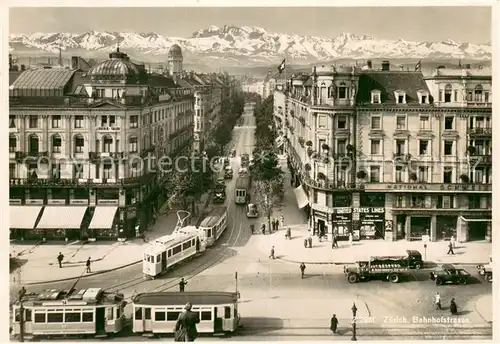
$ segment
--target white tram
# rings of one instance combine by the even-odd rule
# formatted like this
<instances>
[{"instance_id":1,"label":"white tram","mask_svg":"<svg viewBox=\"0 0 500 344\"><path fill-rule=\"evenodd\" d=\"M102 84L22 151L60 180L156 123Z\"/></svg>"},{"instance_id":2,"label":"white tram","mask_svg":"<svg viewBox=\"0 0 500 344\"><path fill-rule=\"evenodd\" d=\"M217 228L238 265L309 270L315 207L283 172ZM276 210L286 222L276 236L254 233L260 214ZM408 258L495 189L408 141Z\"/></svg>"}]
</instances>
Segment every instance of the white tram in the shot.
<instances>
[{"instance_id":1,"label":"white tram","mask_svg":"<svg viewBox=\"0 0 500 344\"><path fill-rule=\"evenodd\" d=\"M24 295L23 300L24 334L26 338L54 336L88 336L103 337L119 333L125 325L124 308L126 304L123 294L107 292L100 288L89 288L80 290L62 290L50 289L37 294L33 293ZM13 306L13 335L20 335L21 305L18 300Z\"/></svg>"},{"instance_id":2,"label":"white tram","mask_svg":"<svg viewBox=\"0 0 500 344\"><path fill-rule=\"evenodd\" d=\"M227 228L227 207L214 207L210 212L203 220L199 225L199 229L204 230L207 240L207 246L213 245L220 237Z\"/></svg>"},{"instance_id":3,"label":"white tram","mask_svg":"<svg viewBox=\"0 0 500 344\"><path fill-rule=\"evenodd\" d=\"M143 260L143 273L145 278L153 278L165 272L171 267L200 253L204 252L207 244L206 239L205 232L193 226L188 226L175 230L172 234L158 238L152 244L148 245L144 253Z\"/></svg>"},{"instance_id":4,"label":"white tram","mask_svg":"<svg viewBox=\"0 0 500 344\"><path fill-rule=\"evenodd\" d=\"M147 293L139 294L134 297L132 301L133 305L133 332L144 335L149 334L174 334L177 318L182 313L187 302L192 303L192 312L199 312L200 323L196 325L198 333L227 334L235 332L239 324L239 317L237 304L238 298L237 293L225 292L209 292L169 292Z\"/></svg>"}]
</instances>

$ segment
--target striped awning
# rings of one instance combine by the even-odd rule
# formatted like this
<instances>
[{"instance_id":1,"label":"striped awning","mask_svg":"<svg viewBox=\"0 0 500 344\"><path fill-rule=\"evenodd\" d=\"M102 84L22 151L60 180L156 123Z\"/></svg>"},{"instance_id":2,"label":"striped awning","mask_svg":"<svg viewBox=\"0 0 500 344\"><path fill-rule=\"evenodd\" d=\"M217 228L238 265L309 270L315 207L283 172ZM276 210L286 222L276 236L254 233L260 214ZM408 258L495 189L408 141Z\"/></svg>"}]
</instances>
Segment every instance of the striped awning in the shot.
<instances>
[{"instance_id":1,"label":"striped awning","mask_svg":"<svg viewBox=\"0 0 500 344\"><path fill-rule=\"evenodd\" d=\"M31 206L9 205L10 223L10 228L19 229L32 229L35 227L36 221L40 213L42 206Z\"/></svg>"},{"instance_id":2,"label":"striped awning","mask_svg":"<svg viewBox=\"0 0 500 344\"><path fill-rule=\"evenodd\" d=\"M294 191L299 209L301 209L308 205L309 203L308 195L306 193L301 184L300 186L294 189Z\"/></svg>"},{"instance_id":3,"label":"striped awning","mask_svg":"<svg viewBox=\"0 0 500 344\"><path fill-rule=\"evenodd\" d=\"M100 206L96 207L90 224L89 229L108 229L112 228L113 222L118 208L113 206Z\"/></svg>"},{"instance_id":4,"label":"striped awning","mask_svg":"<svg viewBox=\"0 0 500 344\"><path fill-rule=\"evenodd\" d=\"M42 217L39 223L36 228L39 229L80 229L83 218L87 209L87 206L45 206Z\"/></svg>"}]
</instances>

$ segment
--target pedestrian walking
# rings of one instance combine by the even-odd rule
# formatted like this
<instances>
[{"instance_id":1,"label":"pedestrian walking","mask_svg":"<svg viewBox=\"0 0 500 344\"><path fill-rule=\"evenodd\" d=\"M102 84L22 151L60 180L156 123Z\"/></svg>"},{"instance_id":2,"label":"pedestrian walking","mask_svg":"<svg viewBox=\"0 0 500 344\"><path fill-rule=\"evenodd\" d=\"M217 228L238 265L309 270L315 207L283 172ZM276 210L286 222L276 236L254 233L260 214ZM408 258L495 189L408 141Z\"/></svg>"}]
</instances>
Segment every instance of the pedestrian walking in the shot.
<instances>
[{"instance_id":1,"label":"pedestrian walking","mask_svg":"<svg viewBox=\"0 0 500 344\"><path fill-rule=\"evenodd\" d=\"M334 248L338 248L338 244L336 236L334 236L336 235L332 236L332 249Z\"/></svg>"},{"instance_id":2,"label":"pedestrian walking","mask_svg":"<svg viewBox=\"0 0 500 344\"><path fill-rule=\"evenodd\" d=\"M291 238L291 229L289 228L287 228L285 236L286 239L290 240Z\"/></svg>"},{"instance_id":3,"label":"pedestrian walking","mask_svg":"<svg viewBox=\"0 0 500 344\"><path fill-rule=\"evenodd\" d=\"M62 252L59 252L59 256L58 254L57 259L59 266L59 268L62 268L62 262L64 258L64 254L63 256Z\"/></svg>"},{"instance_id":4,"label":"pedestrian walking","mask_svg":"<svg viewBox=\"0 0 500 344\"><path fill-rule=\"evenodd\" d=\"M251 233L253 236L254 232L254 224L251 224L250 227Z\"/></svg>"},{"instance_id":5,"label":"pedestrian walking","mask_svg":"<svg viewBox=\"0 0 500 344\"><path fill-rule=\"evenodd\" d=\"M309 235L308 240L309 248L312 248L312 237L313 236Z\"/></svg>"},{"instance_id":6,"label":"pedestrian walking","mask_svg":"<svg viewBox=\"0 0 500 344\"><path fill-rule=\"evenodd\" d=\"M270 254L269 258L275 259L275 250L273 245L270 252Z\"/></svg>"},{"instance_id":7,"label":"pedestrian walking","mask_svg":"<svg viewBox=\"0 0 500 344\"><path fill-rule=\"evenodd\" d=\"M336 318L336 314L333 314L332 318L331 319L330 328L331 330L334 334L337 333L338 319Z\"/></svg>"},{"instance_id":8,"label":"pedestrian walking","mask_svg":"<svg viewBox=\"0 0 500 344\"><path fill-rule=\"evenodd\" d=\"M185 290L185 286L189 283L185 281L182 277L179 283L179 292L184 292Z\"/></svg>"},{"instance_id":9,"label":"pedestrian walking","mask_svg":"<svg viewBox=\"0 0 500 344\"><path fill-rule=\"evenodd\" d=\"M264 223L261 225L261 231L263 235L265 235L265 231L266 227Z\"/></svg>"},{"instance_id":10,"label":"pedestrian walking","mask_svg":"<svg viewBox=\"0 0 500 344\"><path fill-rule=\"evenodd\" d=\"M457 305L455 301L455 298L452 298L450 302L450 311L452 315L457 315Z\"/></svg>"},{"instance_id":11,"label":"pedestrian walking","mask_svg":"<svg viewBox=\"0 0 500 344\"><path fill-rule=\"evenodd\" d=\"M280 217L280 223L283 228L284 226L284 217L283 212Z\"/></svg>"},{"instance_id":12,"label":"pedestrian walking","mask_svg":"<svg viewBox=\"0 0 500 344\"><path fill-rule=\"evenodd\" d=\"M91 273L91 257L89 257L86 262L86 271L87 273Z\"/></svg>"},{"instance_id":13,"label":"pedestrian walking","mask_svg":"<svg viewBox=\"0 0 500 344\"><path fill-rule=\"evenodd\" d=\"M434 301L436 308L436 309L440 310L442 309L441 302L441 297L439 293L440 292L437 292L434 297Z\"/></svg>"},{"instance_id":14,"label":"pedestrian walking","mask_svg":"<svg viewBox=\"0 0 500 344\"><path fill-rule=\"evenodd\" d=\"M301 276L302 280L304 278L304 274L306 267L303 261L300 265Z\"/></svg>"},{"instance_id":15,"label":"pedestrian walking","mask_svg":"<svg viewBox=\"0 0 500 344\"><path fill-rule=\"evenodd\" d=\"M450 242L452 245L453 249L457 248L456 247L456 240L454 236L451 236L450 241Z\"/></svg>"},{"instance_id":16,"label":"pedestrian walking","mask_svg":"<svg viewBox=\"0 0 500 344\"><path fill-rule=\"evenodd\" d=\"M308 238L305 238L304 241L304 247L307 248L308 246Z\"/></svg>"},{"instance_id":17,"label":"pedestrian walking","mask_svg":"<svg viewBox=\"0 0 500 344\"><path fill-rule=\"evenodd\" d=\"M449 249L448 250L447 254L451 254L454 255L453 246L454 245L450 242L448 246Z\"/></svg>"},{"instance_id":18,"label":"pedestrian walking","mask_svg":"<svg viewBox=\"0 0 500 344\"><path fill-rule=\"evenodd\" d=\"M276 218L275 221L276 231L278 231L280 226L279 219Z\"/></svg>"},{"instance_id":19,"label":"pedestrian walking","mask_svg":"<svg viewBox=\"0 0 500 344\"><path fill-rule=\"evenodd\" d=\"M192 305L189 301L185 306L185 311L180 314L177 320L175 328L175 341L180 342L192 342L196 339L198 334L196 326L200 321L199 312L191 312Z\"/></svg>"}]
</instances>

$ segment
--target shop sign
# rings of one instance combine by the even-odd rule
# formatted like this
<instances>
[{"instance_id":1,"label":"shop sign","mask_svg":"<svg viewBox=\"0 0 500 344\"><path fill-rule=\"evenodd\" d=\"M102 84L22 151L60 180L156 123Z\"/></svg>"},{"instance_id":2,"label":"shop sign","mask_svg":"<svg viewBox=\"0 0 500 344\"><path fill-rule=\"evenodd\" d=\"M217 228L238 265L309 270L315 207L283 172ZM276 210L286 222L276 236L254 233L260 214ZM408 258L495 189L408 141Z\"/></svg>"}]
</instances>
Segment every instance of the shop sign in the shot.
<instances>
[{"instance_id":1,"label":"shop sign","mask_svg":"<svg viewBox=\"0 0 500 344\"><path fill-rule=\"evenodd\" d=\"M350 224L352 221L352 215L351 208L343 208L350 211L342 211L342 209L337 209L335 208L333 209L337 211L332 214L332 222L336 224ZM339 210L341 211L339 213L338 210Z\"/></svg>"},{"instance_id":2,"label":"shop sign","mask_svg":"<svg viewBox=\"0 0 500 344\"><path fill-rule=\"evenodd\" d=\"M87 205L89 204L89 200L87 199L73 199L71 200L70 201L70 205Z\"/></svg>"},{"instance_id":3,"label":"shop sign","mask_svg":"<svg viewBox=\"0 0 500 344\"><path fill-rule=\"evenodd\" d=\"M9 202L10 205L20 205L22 204L22 200L20 199L10 199Z\"/></svg>"},{"instance_id":4,"label":"shop sign","mask_svg":"<svg viewBox=\"0 0 500 344\"><path fill-rule=\"evenodd\" d=\"M383 207L361 207L359 208L353 208L353 212L355 213L366 214L374 213L372 214L384 214L385 212L385 208Z\"/></svg>"},{"instance_id":5,"label":"shop sign","mask_svg":"<svg viewBox=\"0 0 500 344\"><path fill-rule=\"evenodd\" d=\"M25 201L25 204L28 205L42 205L44 204L44 200L42 199L29 199Z\"/></svg>"},{"instance_id":6,"label":"shop sign","mask_svg":"<svg viewBox=\"0 0 500 344\"><path fill-rule=\"evenodd\" d=\"M384 184L380 183L366 183L364 186L365 191L378 191L399 192L403 191L414 192L463 192L492 192L492 184L482 184L462 183L446 184L434 183L430 184L426 183L388 183Z\"/></svg>"},{"instance_id":7,"label":"shop sign","mask_svg":"<svg viewBox=\"0 0 500 344\"><path fill-rule=\"evenodd\" d=\"M312 204L311 208L316 211L317 211L330 214L334 212L334 209L326 206L315 203L312 203Z\"/></svg>"},{"instance_id":8,"label":"shop sign","mask_svg":"<svg viewBox=\"0 0 500 344\"><path fill-rule=\"evenodd\" d=\"M98 200L97 203L99 205L118 205L119 201L117 200Z\"/></svg>"},{"instance_id":9,"label":"shop sign","mask_svg":"<svg viewBox=\"0 0 500 344\"><path fill-rule=\"evenodd\" d=\"M49 205L64 205L66 204L66 200L62 199L50 199L52 200L48 200L47 203Z\"/></svg>"}]
</instances>

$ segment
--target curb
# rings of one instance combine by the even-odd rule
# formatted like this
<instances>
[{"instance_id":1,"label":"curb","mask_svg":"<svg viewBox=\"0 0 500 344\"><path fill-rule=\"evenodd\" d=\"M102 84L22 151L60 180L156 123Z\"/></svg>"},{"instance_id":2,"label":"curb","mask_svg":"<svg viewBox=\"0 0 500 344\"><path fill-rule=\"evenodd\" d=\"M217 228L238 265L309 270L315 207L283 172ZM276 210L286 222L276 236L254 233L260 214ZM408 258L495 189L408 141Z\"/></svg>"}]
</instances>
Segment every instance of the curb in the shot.
<instances>
[{"instance_id":1,"label":"curb","mask_svg":"<svg viewBox=\"0 0 500 344\"><path fill-rule=\"evenodd\" d=\"M345 265L356 264L353 261L349 262L326 261L300 261L283 258L278 256L279 257L276 257L277 260L281 260L285 262L300 264L301 263L312 265ZM437 265L442 264L467 265L465 266L475 266L479 264L484 264L482 263L478 263L466 262L468 263L452 262L448 263L444 262L434 262L428 261L431 263L433 263Z\"/></svg>"},{"instance_id":2,"label":"curb","mask_svg":"<svg viewBox=\"0 0 500 344\"><path fill-rule=\"evenodd\" d=\"M63 282L72 280L85 278L103 274L114 271L129 267L137 264L143 261L141 260L124 265L105 270L100 271L93 273L83 275L64 278L46 281L33 282L27 283L22 283L27 286L32 285L38 285L54 283Z\"/></svg>"}]
</instances>

